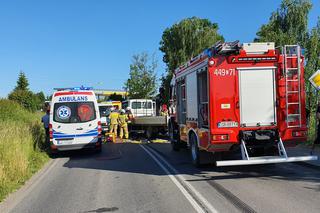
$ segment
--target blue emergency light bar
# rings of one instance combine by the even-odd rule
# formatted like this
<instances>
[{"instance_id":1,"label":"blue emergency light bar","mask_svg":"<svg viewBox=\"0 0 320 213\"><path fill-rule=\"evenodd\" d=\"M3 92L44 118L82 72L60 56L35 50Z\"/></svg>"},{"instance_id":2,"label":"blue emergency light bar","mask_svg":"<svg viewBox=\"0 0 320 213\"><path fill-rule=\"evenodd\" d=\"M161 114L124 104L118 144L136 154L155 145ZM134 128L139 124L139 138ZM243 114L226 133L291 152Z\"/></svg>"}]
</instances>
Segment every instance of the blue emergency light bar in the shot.
<instances>
[{"instance_id":1,"label":"blue emergency light bar","mask_svg":"<svg viewBox=\"0 0 320 213\"><path fill-rule=\"evenodd\" d=\"M93 90L93 87L86 87L83 86L79 87L73 87L59 88L55 88L53 89L59 91L68 90L76 91L81 90Z\"/></svg>"}]
</instances>

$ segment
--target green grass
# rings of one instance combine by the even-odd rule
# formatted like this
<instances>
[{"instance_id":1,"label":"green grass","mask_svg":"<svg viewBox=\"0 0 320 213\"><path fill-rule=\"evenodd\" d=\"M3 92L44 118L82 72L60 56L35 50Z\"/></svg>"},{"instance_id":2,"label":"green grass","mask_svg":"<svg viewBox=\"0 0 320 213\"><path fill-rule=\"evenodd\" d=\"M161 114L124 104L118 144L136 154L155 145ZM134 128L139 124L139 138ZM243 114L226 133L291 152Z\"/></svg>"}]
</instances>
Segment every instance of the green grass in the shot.
<instances>
[{"instance_id":1,"label":"green grass","mask_svg":"<svg viewBox=\"0 0 320 213\"><path fill-rule=\"evenodd\" d=\"M14 102L0 98L0 202L11 192L17 189L47 162L49 158L45 151L46 147L44 130L40 121L42 113L32 113L25 110Z\"/></svg>"}]
</instances>

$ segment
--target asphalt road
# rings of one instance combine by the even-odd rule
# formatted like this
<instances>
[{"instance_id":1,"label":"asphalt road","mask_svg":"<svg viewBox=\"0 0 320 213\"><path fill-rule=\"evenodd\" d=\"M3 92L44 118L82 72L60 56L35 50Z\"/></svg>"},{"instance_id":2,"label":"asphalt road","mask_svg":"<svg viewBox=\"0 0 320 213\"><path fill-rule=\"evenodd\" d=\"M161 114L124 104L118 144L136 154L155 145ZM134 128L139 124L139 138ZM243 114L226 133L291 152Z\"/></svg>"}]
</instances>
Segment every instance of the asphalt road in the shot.
<instances>
[{"instance_id":1,"label":"asphalt road","mask_svg":"<svg viewBox=\"0 0 320 213\"><path fill-rule=\"evenodd\" d=\"M298 212L320 212L320 169L306 167L296 164L284 164L240 167L216 168L208 165L200 169L194 168L191 164L188 151L172 152L169 144L114 144L110 143L103 145L103 153L97 154L90 152L69 152L54 160L52 165L39 181L32 186L32 190L28 190L7 212L52 212L185 212Z\"/></svg>"}]
</instances>

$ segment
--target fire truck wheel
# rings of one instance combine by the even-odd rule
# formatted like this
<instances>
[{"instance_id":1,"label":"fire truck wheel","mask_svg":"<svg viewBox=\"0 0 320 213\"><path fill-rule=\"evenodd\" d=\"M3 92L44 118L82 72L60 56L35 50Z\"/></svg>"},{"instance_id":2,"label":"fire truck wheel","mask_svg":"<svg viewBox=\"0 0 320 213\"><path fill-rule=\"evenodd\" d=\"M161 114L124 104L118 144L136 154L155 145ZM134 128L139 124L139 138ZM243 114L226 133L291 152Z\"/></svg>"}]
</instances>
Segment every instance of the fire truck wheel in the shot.
<instances>
[{"instance_id":1,"label":"fire truck wheel","mask_svg":"<svg viewBox=\"0 0 320 213\"><path fill-rule=\"evenodd\" d=\"M192 162L196 167L200 167L201 166L200 155L201 153L198 146L197 140L195 134L191 134L190 137L190 148L192 160Z\"/></svg>"}]
</instances>

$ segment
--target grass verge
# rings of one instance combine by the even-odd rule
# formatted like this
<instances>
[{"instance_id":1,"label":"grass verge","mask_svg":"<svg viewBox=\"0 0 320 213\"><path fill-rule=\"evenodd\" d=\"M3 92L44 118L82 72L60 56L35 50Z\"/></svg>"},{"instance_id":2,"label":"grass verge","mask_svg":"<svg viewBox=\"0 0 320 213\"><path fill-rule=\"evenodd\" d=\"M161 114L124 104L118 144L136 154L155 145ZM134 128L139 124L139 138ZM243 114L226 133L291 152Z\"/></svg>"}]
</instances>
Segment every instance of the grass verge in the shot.
<instances>
[{"instance_id":1,"label":"grass verge","mask_svg":"<svg viewBox=\"0 0 320 213\"><path fill-rule=\"evenodd\" d=\"M42 114L40 113L32 113L25 110L14 102L2 98L0 101L0 202L10 193L18 189L22 185L49 160L49 158L46 152L45 135L42 125L40 121Z\"/></svg>"}]
</instances>

